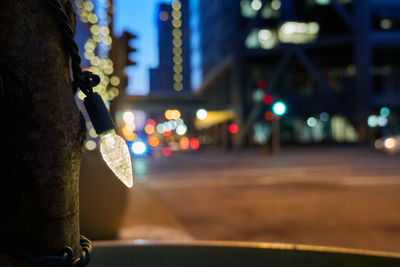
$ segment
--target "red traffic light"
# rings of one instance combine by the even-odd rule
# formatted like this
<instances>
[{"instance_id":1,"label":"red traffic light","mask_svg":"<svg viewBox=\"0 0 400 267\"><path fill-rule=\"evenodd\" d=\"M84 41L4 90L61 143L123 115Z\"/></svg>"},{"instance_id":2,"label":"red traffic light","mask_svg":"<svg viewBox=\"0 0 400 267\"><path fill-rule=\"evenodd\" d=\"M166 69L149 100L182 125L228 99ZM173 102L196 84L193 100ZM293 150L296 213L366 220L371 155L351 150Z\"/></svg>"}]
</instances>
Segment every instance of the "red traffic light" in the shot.
<instances>
[{"instance_id":1,"label":"red traffic light","mask_svg":"<svg viewBox=\"0 0 400 267\"><path fill-rule=\"evenodd\" d=\"M239 128L237 124L233 123L229 125L228 129L231 134L236 134L238 132Z\"/></svg>"},{"instance_id":2,"label":"red traffic light","mask_svg":"<svg viewBox=\"0 0 400 267\"><path fill-rule=\"evenodd\" d=\"M266 94L263 99L263 102L268 105L271 105L273 101L273 99L272 95L268 94Z\"/></svg>"},{"instance_id":3,"label":"red traffic light","mask_svg":"<svg viewBox=\"0 0 400 267\"><path fill-rule=\"evenodd\" d=\"M267 86L267 82L265 80L261 79L259 81L258 79L257 86L257 87L261 89L265 89Z\"/></svg>"}]
</instances>

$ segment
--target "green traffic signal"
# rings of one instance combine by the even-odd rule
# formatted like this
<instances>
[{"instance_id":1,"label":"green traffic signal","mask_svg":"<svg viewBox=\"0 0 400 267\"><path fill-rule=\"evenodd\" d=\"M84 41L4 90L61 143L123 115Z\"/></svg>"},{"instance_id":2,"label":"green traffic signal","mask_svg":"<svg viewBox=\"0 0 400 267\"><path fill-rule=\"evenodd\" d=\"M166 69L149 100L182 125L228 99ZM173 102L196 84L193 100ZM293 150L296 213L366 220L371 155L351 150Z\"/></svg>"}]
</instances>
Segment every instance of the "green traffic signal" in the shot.
<instances>
[{"instance_id":1,"label":"green traffic signal","mask_svg":"<svg viewBox=\"0 0 400 267\"><path fill-rule=\"evenodd\" d=\"M272 112L273 111L275 115L282 116L284 113L285 115L286 109L286 104L280 101L275 103L274 104L272 108Z\"/></svg>"}]
</instances>

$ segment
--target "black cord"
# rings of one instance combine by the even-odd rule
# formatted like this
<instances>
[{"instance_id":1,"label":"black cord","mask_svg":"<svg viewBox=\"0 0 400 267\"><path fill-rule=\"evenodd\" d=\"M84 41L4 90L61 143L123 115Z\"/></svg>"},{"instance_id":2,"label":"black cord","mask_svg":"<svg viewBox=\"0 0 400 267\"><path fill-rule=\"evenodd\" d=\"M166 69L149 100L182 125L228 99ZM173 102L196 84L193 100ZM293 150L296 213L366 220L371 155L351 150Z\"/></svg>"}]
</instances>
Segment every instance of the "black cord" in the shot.
<instances>
[{"instance_id":1,"label":"black cord","mask_svg":"<svg viewBox=\"0 0 400 267\"><path fill-rule=\"evenodd\" d=\"M54 16L57 20L60 26L60 30L62 34L64 40L66 44L66 47L71 58L71 64L74 81L73 82L73 89L74 93L76 93L78 86L86 96L93 94L93 87L99 84L100 80L99 76L88 71L82 71L80 64L81 62L81 58L79 54L79 49L77 44L74 39L74 33L71 27L71 24L68 17L64 11L58 0L46 0L54 13Z\"/></svg>"}]
</instances>

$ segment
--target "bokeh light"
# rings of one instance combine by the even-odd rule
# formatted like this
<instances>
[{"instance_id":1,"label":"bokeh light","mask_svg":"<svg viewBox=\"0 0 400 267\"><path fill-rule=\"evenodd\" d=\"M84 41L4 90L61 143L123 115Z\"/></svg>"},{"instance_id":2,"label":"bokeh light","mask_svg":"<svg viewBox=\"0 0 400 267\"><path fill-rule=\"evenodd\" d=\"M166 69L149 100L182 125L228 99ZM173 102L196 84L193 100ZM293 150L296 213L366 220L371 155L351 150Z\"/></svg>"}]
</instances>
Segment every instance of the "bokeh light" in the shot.
<instances>
[{"instance_id":1,"label":"bokeh light","mask_svg":"<svg viewBox=\"0 0 400 267\"><path fill-rule=\"evenodd\" d=\"M167 157L171 156L172 152L172 150L168 147L164 147L162 150L162 152L163 156Z\"/></svg>"},{"instance_id":2,"label":"bokeh light","mask_svg":"<svg viewBox=\"0 0 400 267\"><path fill-rule=\"evenodd\" d=\"M196 150L200 147L200 143L198 139L199 138L194 137L190 139L190 148L194 150Z\"/></svg>"},{"instance_id":3,"label":"bokeh light","mask_svg":"<svg viewBox=\"0 0 400 267\"><path fill-rule=\"evenodd\" d=\"M187 131L187 126L185 125L178 125L176 129L176 133L179 135L184 135Z\"/></svg>"},{"instance_id":4,"label":"bokeh light","mask_svg":"<svg viewBox=\"0 0 400 267\"><path fill-rule=\"evenodd\" d=\"M268 105L272 104L273 100L273 99L272 95L268 94L266 94L263 98L263 102Z\"/></svg>"},{"instance_id":5,"label":"bokeh light","mask_svg":"<svg viewBox=\"0 0 400 267\"><path fill-rule=\"evenodd\" d=\"M239 128L237 124L233 123L229 125L228 129L231 134L236 134L238 132Z\"/></svg>"},{"instance_id":6,"label":"bokeh light","mask_svg":"<svg viewBox=\"0 0 400 267\"><path fill-rule=\"evenodd\" d=\"M189 149L190 143L190 141L188 137L182 137L180 140L180 147L182 150L186 150Z\"/></svg>"},{"instance_id":7,"label":"bokeh light","mask_svg":"<svg viewBox=\"0 0 400 267\"><path fill-rule=\"evenodd\" d=\"M156 137L152 136L149 136L147 139L147 141L150 147L156 147L160 144L160 140Z\"/></svg>"},{"instance_id":8,"label":"bokeh light","mask_svg":"<svg viewBox=\"0 0 400 267\"><path fill-rule=\"evenodd\" d=\"M133 143L132 142L131 148L132 152L136 155L143 155L146 151L147 148L145 143L141 141L137 141Z\"/></svg>"},{"instance_id":9,"label":"bokeh light","mask_svg":"<svg viewBox=\"0 0 400 267\"><path fill-rule=\"evenodd\" d=\"M317 126L318 122L316 118L314 117L309 117L307 120L307 125L312 128Z\"/></svg>"},{"instance_id":10,"label":"bokeh light","mask_svg":"<svg viewBox=\"0 0 400 267\"><path fill-rule=\"evenodd\" d=\"M123 114L123 118L124 122L128 124L132 124L134 121L134 116L133 112L129 111L125 111Z\"/></svg>"},{"instance_id":11,"label":"bokeh light","mask_svg":"<svg viewBox=\"0 0 400 267\"><path fill-rule=\"evenodd\" d=\"M149 135L153 134L155 131L155 127L153 125L149 124L147 124L144 129L145 133Z\"/></svg>"},{"instance_id":12,"label":"bokeh light","mask_svg":"<svg viewBox=\"0 0 400 267\"><path fill-rule=\"evenodd\" d=\"M207 111L204 109L199 109L196 113L196 117L200 120L205 120L207 117Z\"/></svg>"},{"instance_id":13,"label":"bokeh light","mask_svg":"<svg viewBox=\"0 0 400 267\"><path fill-rule=\"evenodd\" d=\"M286 105L282 102L278 101L280 102L276 102L273 106L272 109L275 114L279 116L283 115L286 111Z\"/></svg>"},{"instance_id":14,"label":"bokeh light","mask_svg":"<svg viewBox=\"0 0 400 267\"><path fill-rule=\"evenodd\" d=\"M385 117L389 117L390 113L390 109L387 107L382 107L380 110L380 114L381 116L387 118Z\"/></svg>"}]
</instances>

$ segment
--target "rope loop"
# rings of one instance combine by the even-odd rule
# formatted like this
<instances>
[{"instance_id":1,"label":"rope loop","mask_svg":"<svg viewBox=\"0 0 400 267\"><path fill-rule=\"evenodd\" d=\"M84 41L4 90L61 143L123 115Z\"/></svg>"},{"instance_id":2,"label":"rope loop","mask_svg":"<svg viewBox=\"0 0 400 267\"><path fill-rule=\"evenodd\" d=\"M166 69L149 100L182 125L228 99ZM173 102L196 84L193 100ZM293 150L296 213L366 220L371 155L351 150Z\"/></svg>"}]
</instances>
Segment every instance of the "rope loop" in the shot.
<instances>
[{"instance_id":1,"label":"rope loop","mask_svg":"<svg viewBox=\"0 0 400 267\"><path fill-rule=\"evenodd\" d=\"M77 45L74 39L74 33L71 27L71 24L68 17L62 7L58 0L47 0L48 3L55 15L55 17L60 27L60 31L64 40L65 46L67 49L71 59L71 64L74 81L73 82L73 89L74 95L79 87L85 95L89 95L93 94L93 87L99 84L100 80L100 77L88 71L82 71L80 66L81 58L79 54L79 50Z\"/></svg>"}]
</instances>

